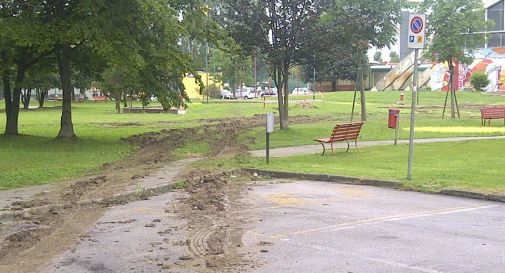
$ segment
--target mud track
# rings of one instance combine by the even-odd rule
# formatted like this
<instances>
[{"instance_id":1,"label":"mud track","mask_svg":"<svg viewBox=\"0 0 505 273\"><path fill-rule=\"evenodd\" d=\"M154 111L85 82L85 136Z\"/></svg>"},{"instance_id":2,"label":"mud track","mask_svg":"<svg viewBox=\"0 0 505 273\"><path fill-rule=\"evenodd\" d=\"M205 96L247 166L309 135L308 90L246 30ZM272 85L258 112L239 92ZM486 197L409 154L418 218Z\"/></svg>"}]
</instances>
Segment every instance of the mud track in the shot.
<instances>
[{"instance_id":1,"label":"mud track","mask_svg":"<svg viewBox=\"0 0 505 273\"><path fill-rule=\"evenodd\" d=\"M190 128L174 129L166 129L156 132L133 136L123 140L137 147L136 151L130 156L122 161L104 164L102 174L60 183L51 190L40 193L31 200L13 202L9 209L16 214L13 219L3 219L0 225L0 272L33 272L41 265L73 246L84 232L97 221L107 207L115 204L86 202L110 197L137 183L138 180L154 172L174 160L173 151L187 144L205 142L209 144L210 150L206 156L212 157L229 153L246 153L247 147L238 141L239 135L255 127L263 126L265 118L262 114L249 118L214 120L205 120L202 125ZM181 213L192 219L191 223L200 227L193 230L189 245L194 256L204 259L209 268L219 265L236 264L239 259L233 258L240 236L239 227L235 228L233 223L241 223L237 219L232 220L227 212L227 205L239 196L242 187L224 187L223 180L211 178L209 182L197 184L191 182L188 189L192 197L189 202L181 204ZM330 117L292 117L291 123L309 123L331 119ZM188 181L192 181L191 177L201 177L195 174L188 174ZM233 262L223 262L225 252L227 261ZM202 181L209 181L208 177Z\"/></svg>"}]
</instances>

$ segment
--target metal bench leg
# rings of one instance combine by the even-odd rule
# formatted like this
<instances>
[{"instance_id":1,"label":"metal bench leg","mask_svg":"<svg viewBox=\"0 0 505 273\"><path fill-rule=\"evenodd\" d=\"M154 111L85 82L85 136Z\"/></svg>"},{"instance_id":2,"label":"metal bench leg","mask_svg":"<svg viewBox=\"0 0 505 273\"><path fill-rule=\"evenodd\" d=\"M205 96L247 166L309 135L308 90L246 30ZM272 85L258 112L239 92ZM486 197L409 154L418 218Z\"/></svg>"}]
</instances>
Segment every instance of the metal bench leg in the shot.
<instances>
[{"instance_id":1,"label":"metal bench leg","mask_svg":"<svg viewBox=\"0 0 505 273\"><path fill-rule=\"evenodd\" d=\"M322 156L326 155L325 154L326 148L323 142L320 142L321 146L322 144L323 150Z\"/></svg>"},{"instance_id":2,"label":"metal bench leg","mask_svg":"<svg viewBox=\"0 0 505 273\"><path fill-rule=\"evenodd\" d=\"M355 141L355 146L357 151L359 152L358 144L358 140L356 138Z\"/></svg>"},{"instance_id":3,"label":"metal bench leg","mask_svg":"<svg viewBox=\"0 0 505 273\"><path fill-rule=\"evenodd\" d=\"M331 147L332 155L334 155L334 151L333 142L331 142Z\"/></svg>"},{"instance_id":4,"label":"metal bench leg","mask_svg":"<svg viewBox=\"0 0 505 273\"><path fill-rule=\"evenodd\" d=\"M346 140L347 144L347 146L348 146L346 151L347 153L350 149L350 144L348 140Z\"/></svg>"}]
</instances>

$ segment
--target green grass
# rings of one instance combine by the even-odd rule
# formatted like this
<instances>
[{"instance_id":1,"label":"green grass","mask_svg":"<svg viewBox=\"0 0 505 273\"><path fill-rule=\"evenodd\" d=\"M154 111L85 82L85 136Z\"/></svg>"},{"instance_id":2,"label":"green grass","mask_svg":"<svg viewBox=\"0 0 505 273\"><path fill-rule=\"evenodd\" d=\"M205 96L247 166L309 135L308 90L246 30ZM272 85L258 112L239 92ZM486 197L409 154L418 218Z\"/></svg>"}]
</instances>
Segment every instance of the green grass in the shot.
<instances>
[{"instance_id":1,"label":"green grass","mask_svg":"<svg viewBox=\"0 0 505 273\"><path fill-rule=\"evenodd\" d=\"M490 193L505 193L505 180L501 166L505 165L505 141L479 141L455 143L441 143L417 145L415 151L414 180L406 181L408 146L386 146L365 148L358 152L354 151L347 153L341 151L333 155L323 156L319 154L299 156L284 158L273 158L270 165L266 165L263 159L245 157L227 158L196 163L195 167L224 168L248 167L279 171L287 171L301 173L326 174L364 178L389 180L404 182L404 187L429 192L436 192L442 189L462 189Z\"/></svg>"},{"instance_id":2,"label":"green grass","mask_svg":"<svg viewBox=\"0 0 505 273\"><path fill-rule=\"evenodd\" d=\"M216 119L234 117L252 116L257 113L264 113L273 109L265 109L259 104L213 104L207 105L197 102L191 105L187 115L163 114L115 114L114 103L90 103L74 104L73 111L74 128L80 140L73 142L61 142L53 140L59 129L61 109L52 107L51 101L44 110L21 110L19 131L24 136L18 137L0 137L0 190L48 183L82 176L99 172L104 163L120 160L130 154L133 148L120 139L138 134L172 128L196 126L202 123L199 119ZM209 149L206 143L197 143L178 150L176 155L181 157L193 154L200 154ZM0 112L0 132L4 132L5 120L5 114ZM0 103L0 111L4 107L4 103Z\"/></svg>"},{"instance_id":3,"label":"green grass","mask_svg":"<svg viewBox=\"0 0 505 273\"><path fill-rule=\"evenodd\" d=\"M51 108L52 102L47 103L48 108L38 110L20 111L20 132L26 136L15 138L0 137L0 189L4 189L53 182L98 172L104 163L118 160L128 155L134 148L119 140L136 134L170 128L196 126L203 123L202 119L215 119L248 117L269 112L277 112L277 104L266 104L266 108L260 100L255 103L223 103L214 99L212 104L203 104L197 100L191 104L187 114L180 116L172 114L115 114L114 103L90 103L74 104L73 113L74 127L80 141L69 143L63 143L52 140L58 134L61 109ZM421 107L431 106L420 110L418 117L418 137L458 136L469 135L499 135L504 133L503 126L498 121L493 127L493 131L480 128L478 107L467 107L471 104L489 105L494 104L505 104L505 97L474 93L462 93L458 99L463 108L461 121L440 120L441 111L440 107L445 99L444 94L433 92L421 92ZM353 92L339 92L325 95L325 102L316 102L313 108L304 108L291 103L290 116L321 116L330 117L332 121L291 126L290 130L281 132L277 130L272 137L272 145L275 147L310 144L313 138L327 136L335 123L349 121ZM363 140L386 139L392 138L393 132L386 128L387 108L394 107L400 93L396 92L378 93L367 92L367 101L369 120L364 129ZM258 128L242 136L244 144L254 139L256 143L249 146L254 149L261 149L264 144L264 128ZM189 154L201 154L210 149L206 143L195 143L177 150L177 156L183 157ZM406 129L408 125L408 105L402 109L402 126ZM5 114L0 113L0 133L4 130ZM402 138L407 138L407 131L402 130ZM303 99L303 96L291 98L294 100ZM0 102L0 112L5 105ZM320 94L317 99L323 99Z\"/></svg>"},{"instance_id":4,"label":"green grass","mask_svg":"<svg viewBox=\"0 0 505 273\"><path fill-rule=\"evenodd\" d=\"M438 92L422 92L421 97L421 105L416 117L416 138L450 137L467 136L492 136L505 134L505 128L502 121L494 121L491 128L481 127L479 105L488 105L505 104L505 97L476 93L463 93L459 95L459 102L461 106L461 119L453 120L449 118L442 119L442 107L446 95ZM288 130L281 130L277 127L275 132L271 137L271 146L275 148L310 144L314 144L313 139L329 136L335 124L349 122L352 105L352 91L343 93L333 93L326 96L327 101L324 107L321 102L316 104L317 109L305 109L306 115L322 115L331 117L331 121L327 121L309 124L301 124L291 125ZM367 93L367 100L368 120L362 131L361 140L385 140L394 138L394 130L387 128L388 108L399 108L395 104L397 92L390 93ZM248 144L251 149L264 149L265 133L263 128L258 128L241 136L243 142ZM400 108L401 112L401 125L400 138L405 139L409 138L410 116L410 101L407 100L406 104ZM294 106L293 110L297 113L301 110ZM355 120L360 120L359 113L356 113ZM357 110L361 106L357 105Z\"/></svg>"},{"instance_id":5,"label":"green grass","mask_svg":"<svg viewBox=\"0 0 505 273\"><path fill-rule=\"evenodd\" d=\"M26 136L16 137L0 137L0 189L7 189L41 184L53 181L63 180L85 175L98 171L104 163L118 160L125 157L130 152L130 147L117 141L99 141L82 139L74 142L65 142L55 141L51 138L43 137Z\"/></svg>"}]
</instances>

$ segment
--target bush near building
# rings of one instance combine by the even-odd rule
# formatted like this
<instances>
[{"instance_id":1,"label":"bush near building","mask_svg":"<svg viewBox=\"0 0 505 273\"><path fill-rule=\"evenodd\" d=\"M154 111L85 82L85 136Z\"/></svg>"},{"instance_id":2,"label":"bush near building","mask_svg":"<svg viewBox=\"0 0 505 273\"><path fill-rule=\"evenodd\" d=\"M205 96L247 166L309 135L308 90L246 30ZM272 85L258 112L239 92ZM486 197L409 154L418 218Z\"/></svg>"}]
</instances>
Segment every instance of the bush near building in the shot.
<instances>
[{"instance_id":1,"label":"bush near building","mask_svg":"<svg viewBox=\"0 0 505 273\"><path fill-rule=\"evenodd\" d=\"M482 72L476 72L472 74L471 80L471 84L476 91L482 92L484 88L490 84L490 82L486 74Z\"/></svg>"}]
</instances>

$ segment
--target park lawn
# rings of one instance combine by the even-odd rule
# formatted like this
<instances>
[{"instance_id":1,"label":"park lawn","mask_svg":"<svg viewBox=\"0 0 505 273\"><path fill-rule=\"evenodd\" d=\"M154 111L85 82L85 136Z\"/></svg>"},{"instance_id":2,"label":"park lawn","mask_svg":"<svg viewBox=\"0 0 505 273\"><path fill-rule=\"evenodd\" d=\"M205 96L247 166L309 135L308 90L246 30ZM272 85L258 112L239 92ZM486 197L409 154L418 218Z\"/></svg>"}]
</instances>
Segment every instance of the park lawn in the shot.
<instances>
[{"instance_id":1,"label":"park lawn","mask_svg":"<svg viewBox=\"0 0 505 273\"><path fill-rule=\"evenodd\" d=\"M440 143L416 145L415 154L414 179L410 181L406 180L408 152L408 145L371 147L361 149L359 153L354 150L348 153L341 151L333 155L321 156L320 154L297 156L282 158L272 158L270 166L265 164L264 159L245 157L225 158L209 161L196 162L195 167L226 169L241 167L255 168L276 171L284 171L300 173L323 174L395 181L402 182L406 189L413 189L428 192L437 192L443 189L456 189L476 191L486 193L494 193L505 194L505 180L503 168L505 164L505 140L488 140L456 143Z\"/></svg>"},{"instance_id":2,"label":"park lawn","mask_svg":"<svg viewBox=\"0 0 505 273\"><path fill-rule=\"evenodd\" d=\"M459 94L459 102L461 106L461 119L451 120L449 111L445 119L441 118L445 94L438 92L422 92L421 97L421 104L416 116L416 138L452 137L469 136L490 136L505 135L505 127L502 121L493 121L492 127L481 127L479 105L505 105L505 97L471 92ZM307 124L292 124L288 130L280 130L278 126L271 138L271 144L272 148L314 144L314 138L329 137L333 128L336 124L350 122L352 103L352 92L326 94L326 106L316 103L317 109L307 109L306 113L322 110L325 116L330 116L333 120ZM361 141L372 140L385 140L394 138L394 130L387 128L388 112L389 108L399 108L401 112L401 124L400 139L408 139L410 123L410 100L406 101L405 105L399 107L394 103L398 92L389 92L385 93L369 92L367 96L368 119L363 129L360 139ZM251 150L264 149L265 143L265 128L256 128L240 136L242 140ZM356 112L354 122L360 119L359 112ZM299 111L300 106L292 106L292 110ZM357 110L361 106L357 105Z\"/></svg>"},{"instance_id":3,"label":"park lawn","mask_svg":"<svg viewBox=\"0 0 505 273\"><path fill-rule=\"evenodd\" d=\"M273 109L264 109L258 104L213 104L207 105L197 102L191 105L187 115L181 116L173 114L117 114L114 109L114 104L109 102L101 103L87 103L73 104L73 119L75 131L79 138L77 141L68 142L54 141L59 129L61 109L48 102L47 108L34 110L21 110L19 131L23 135L19 137L6 137L0 136L0 190L43 184L75 178L100 172L104 163L118 161L129 155L135 148L120 139L133 135L173 128L184 128L198 125L203 123L200 119L218 119L222 118L251 116ZM183 148L176 153L182 157L191 154L199 154L204 150L208 150L205 144L200 145L192 145L190 150ZM3 132L5 124L5 115L0 112L0 131Z\"/></svg>"},{"instance_id":4,"label":"park lawn","mask_svg":"<svg viewBox=\"0 0 505 273\"><path fill-rule=\"evenodd\" d=\"M137 134L171 128L197 126L211 119L251 117L255 115L270 112L277 112L277 104L262 104L259 98L256 103L224 102L212 99L211 104L202 104L199 100L192 103L186 115L180 116L172 114L116 114L113 102L96 103L92 102L73 104L73 120L79 140L71 143L53 141L59 130L61 108L53 108L53 102L46 103L47 108L39 110L20 110L20 133L27 136L19 137L0 137L0 189L12 188L58 181L98 172L104 163L120 160L129 154L135 149L120 139ZM327 136L335 123L348 120L353 98L353 92L338 92L325 94L325 102L318 101L309 109L291 103L290 116L335 117L336 122L324 122L291 126L290 130L281 132L277 131L272 138L273 147L300 145L312 143L312 138ZM440 121L440 109L437 110L420 113L419 130L418 137L477 135L492 135L503 134L503 127L496 123L492 132L481 130L477 110L463 111L461 121ZM393 132L385 127L387 109L395 104L400 92L367 92L367 104L370 122L365 126L363 140L388 139L392 137ZM461 93L460 104L505 104L505 97L476 93ZM250 148L258 149L263 147L264 132L261 127L242 136L244 143L256 142ZM205 144L192 144L177 151L177 155L181 157L197 154L203 154L210 148ZM423 92L421 96L421 105L442 105L444 98L444 94L433 92ZM4 130L5 116L2 112L4 104L0 102L0 133ZM405 105L402 123L405 129L408 109ZM407 137L407 132L402 130L402 138ZM461 130L456 132L454 126L458 126ZM304 97L292 97L296 100Z\"/></svg>"},{"instance_id":5,"label":"park lawn","mask_svg":"<svg viewBox=\"0 0 505 273\"><path fill-rule=\"evenodd\" d=\"M43 184L50 182L65 180L98 172L104 163L120 160L129 154L132 148L127 144L116 141L81 139L70 142L66 142L56 141L52 138L35 136L21 136L19 137L0 137L0 190Z\"/></svg>"}]
</instances>

